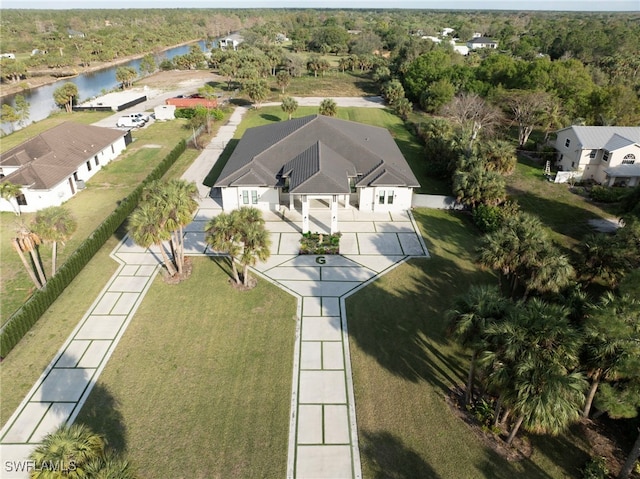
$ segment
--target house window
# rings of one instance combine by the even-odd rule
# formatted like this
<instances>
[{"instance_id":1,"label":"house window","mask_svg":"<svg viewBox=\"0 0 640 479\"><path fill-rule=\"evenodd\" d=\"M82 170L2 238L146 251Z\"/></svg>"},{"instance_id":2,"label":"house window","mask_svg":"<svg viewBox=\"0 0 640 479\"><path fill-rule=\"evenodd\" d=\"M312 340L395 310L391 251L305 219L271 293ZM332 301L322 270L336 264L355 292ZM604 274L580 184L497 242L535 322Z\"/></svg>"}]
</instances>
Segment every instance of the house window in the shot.
<instances>
[{"instance_id":1,"label":"house window","mask_svg":"<svg viewBox=\"0 0 640 479\"><path fill-rule=\"evenodd\" d=\"M591 150L590 155L589 153L589 158L592 159L596 158L597 150Z\"/></svg>"},{"instance_id":2,"label":"house window","mask_svg":"<svg viewBox=\"0 0 640 479\"><path fill-rule=\"evenodd\" d=\"M91 171L92 169L92 167L90 161L87 161L86 164L88 171Z\"/></svg>"},{"instance_id":3,"label":"house window","mask_svg":"<svg viewBox=\"0 0 640 479\"><path fill-rule=\"evenodd\" d=\"M631 154L626 154L622 161L622 164L626 164L633 165L635 162L635 155Z\"/></svg>"},{"instance_id":4,"label":"house window","mask_svg":"<svg viewBox=\"0 0 640 479\"><path fill-rule=\"evenodd\" d=\"M607 152L606 149L603 153L603 161L607 162L609 159L610 154L608 150Z\"/></svg>"},{"instance_id":5,"label":"house window","mask_svg":"<svg viewBox=\"0 0 640 479\"><path fill-rule=\"evenodd\" d=\"M115 149L113 143L111 146L111 150L114 155L115 153Z\"/></svg>"},{"instance_id":6,"label":"house window","mask_svg":"<svg viewBox=\"0 0 640 479\"><path fill-rule=\"evenodd\" d=\"M387 192L387 204L391 205L392 203L393 205L394 198L394 194L393 190Z\"/></svg>"},{"instance_id":7,"label":"house window","mask_svg":"<svg viewBox=\"0 0 640 479\"><path fill-rule=\"evenodd\" d=\"M76 182L79 181L78 175L77 171L73 173L73 177Z\"/></svg>"},{"instance_id":8,"label":"house window","mask_svg":"<svg viewBox=\"0 0 640 479\"><path fill-rule=\"evenodd\" d=\"M248 205L249 203L249 194L248 190L243 190L242 193L243 203L244 205Z\"/></svg>"},{"instance_id":9,"label":"house window","mask_svg":"<svg viewBox=\"0 0 640 479\"><path fill-rule=\"evenodd\" d=\"M379 204L384 204L385 196L385 191L381 190L379 193Z\"/></svg>"},{"instance_id":10,"label":"house window","mask_svg":"<svg viewBox=\"0 0 640 479\"><path fill-rule=\"evenodd\" d=\"M251 190L251 202L254 206L255 205L258 203L258 197L257 190Z\"/></svg>"},{"instance_id":11,"label":"house window","mask_svg":"<svg viewBox=\"0 0 640 479\"><path fill-rule=\"evenodd\" d=\"M569 147L570 145L570 140L568 137L565 142L565 147Z\"/></svg>"},{"instance_id":12,"label":"house window","mask_svg":"<svg viewBox=\"0 0 640 479\"><path fill-rule=\"evenodd\" d=\"M21 206L25 206L27 205L27 201L25 196L23 195L25 194L21 194L15 197L18 205Z\"/></svg>"},{"instance_id":13,"label":"house window","mask_svg":"<svg viewBox=\"0 0 640 479\"><path fill-rule=\"evenodd\" d=\"M94 156L95 165L98 166L99 164L99 160L97 155Z\"/></svg>"}]
</instances>

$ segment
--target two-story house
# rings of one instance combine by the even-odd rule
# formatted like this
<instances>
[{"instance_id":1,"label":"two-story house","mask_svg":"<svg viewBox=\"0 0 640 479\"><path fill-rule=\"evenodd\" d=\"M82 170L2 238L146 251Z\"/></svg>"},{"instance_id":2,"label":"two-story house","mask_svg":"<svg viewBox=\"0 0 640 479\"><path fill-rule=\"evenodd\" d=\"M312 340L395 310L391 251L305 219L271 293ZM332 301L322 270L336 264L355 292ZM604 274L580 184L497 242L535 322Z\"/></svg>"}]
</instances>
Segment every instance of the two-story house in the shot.
<instances>
[{"instance_id":1,"label":"two-story house","mask_svg":"<svg viewBox=\"0 0 640 479\"><path fill-rule=\"evenodd\" d=\"M594 126L574 126L558 130L554 146L558 153L556 162L558 169L563 172L574 172L573 177L584 180L592 180L598 183L611 186L616 185L634 186L640 183L640 127Z\"/></svg>"}]
</instances>

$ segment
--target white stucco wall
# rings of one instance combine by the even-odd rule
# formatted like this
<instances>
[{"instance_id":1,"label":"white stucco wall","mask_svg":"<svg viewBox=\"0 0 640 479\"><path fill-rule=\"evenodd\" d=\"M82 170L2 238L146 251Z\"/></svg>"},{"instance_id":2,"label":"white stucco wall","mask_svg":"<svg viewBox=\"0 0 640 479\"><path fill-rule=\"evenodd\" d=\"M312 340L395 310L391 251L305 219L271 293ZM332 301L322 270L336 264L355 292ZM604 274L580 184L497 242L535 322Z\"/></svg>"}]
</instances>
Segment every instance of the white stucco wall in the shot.
<instances>
[{"instance_id":1,"label":"white stucco wall","mask_svg":"<svg viewBox=\"0 0 640 479\"><path fill-rule=\"evenodd\" d=\"M264 187L241 187L221 187L223 208L226 212L244 206L255 207L262 210L270 210L277 211L279 203L279 197L278 190L274 188ZM257 195L257 203L253 203L252 191L255 191ZM247 194L248 204L244 204L244 190Z\"/></svg>"},{"instance_id":2,"label":"white stucco wall","mask_svg":"<svg viewBox=\"0 0 640 479\"><path fill-rule=\"evenodd\" d=\"M410 209L412 205L412 188L400 187L371 187L369 188L359 188L360 194L359 203L361 211L374 211L378 212L385 211L396 211ZM385 198L384 203L380 204L380 196L383 191ZM393 203L388 204L388 196L393 193Z\"/></svg>"}]
</instances>

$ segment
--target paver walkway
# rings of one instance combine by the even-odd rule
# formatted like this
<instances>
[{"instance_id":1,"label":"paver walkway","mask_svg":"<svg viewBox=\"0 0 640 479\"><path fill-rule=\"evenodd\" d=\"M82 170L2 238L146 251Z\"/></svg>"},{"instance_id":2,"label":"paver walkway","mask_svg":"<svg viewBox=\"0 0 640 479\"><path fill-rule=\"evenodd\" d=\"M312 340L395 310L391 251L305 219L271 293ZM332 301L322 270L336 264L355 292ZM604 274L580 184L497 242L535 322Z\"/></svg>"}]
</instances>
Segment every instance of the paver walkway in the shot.
<instances>
[{"instance_id":1,"label":"paver walkway","mask_svg":"<svg viewBox=\"0 0 640 479\"><path fill-rule=\"evenodd\" d=\"M339 225L342 232L340 256L297 256L301 220L297 212L288 212L285 220L278 214L266 212L265 217L272 241L272 254L269 260L256 268L264 277L298 297L298 327L296 332L287 474L287 478L361 478L345 307L345 298L410 257L429 255L410 213L366 213L351 209L339 210ZM157 254L137 246L126 237L111 255L121 265L0 433L1 478L28 478L26 458L43 437L65 422L73 422L152 283L161 261ZM185 230L185 253L191 255L212 255L204 240L204 224L221 211L201 183L232 136L246 109L238 107L227 124L182 177L199 185L200 207L192 222ZM330 211L311 210L311 231L327 231Z\"/></svg>"}]
</instances>

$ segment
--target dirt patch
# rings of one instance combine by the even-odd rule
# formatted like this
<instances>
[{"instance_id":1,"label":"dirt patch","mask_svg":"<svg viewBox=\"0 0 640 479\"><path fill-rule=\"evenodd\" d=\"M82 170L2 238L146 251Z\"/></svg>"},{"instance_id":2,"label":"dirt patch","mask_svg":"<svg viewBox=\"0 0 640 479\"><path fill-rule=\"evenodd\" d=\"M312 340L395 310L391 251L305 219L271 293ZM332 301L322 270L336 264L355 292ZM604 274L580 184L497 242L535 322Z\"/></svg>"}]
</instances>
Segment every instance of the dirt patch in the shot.
<instances>
[{"instance_id":1,"label":"dirt patch","mask_svg":"<svg viewBox=\"0 0 640 479\"><path fill-rule=\"evenodd\" d=\"M193 269L193 263L189 257L185 257L184 261L183 270L181 274L177 273L173 276L169 276L165 270L163 270L163 279L165 283L170 284L178 284L186 280L191 276Z\"/></svg>"},{"instance_id":2,"label":"dirt patch","mask_svg":"<svg viewBox=\"0 0 640 479\"><path fill-rule=\"evenodd\" d=\"M238 284L233 278L229 278L228 282L233 288L239 291L247 291L252 289L256 287L257 285L257 279L254 277L249 277L248 283L249 284L245 286L242 282Z\"/></svg>"},{"instance_id":3,"label":"dirt patch","mask_svg":"<svg viewBox=\"0 0 640 479\"><path fill-rule=\"evenodd\" d=\"M195 91L200 87L209 82L222 82L223 78L209 70L172 70L170 71L161 71L137 81L135 86L147 86L151 88L166 90L173 89L182 89Z\"/></svg>"}]
</instances>

